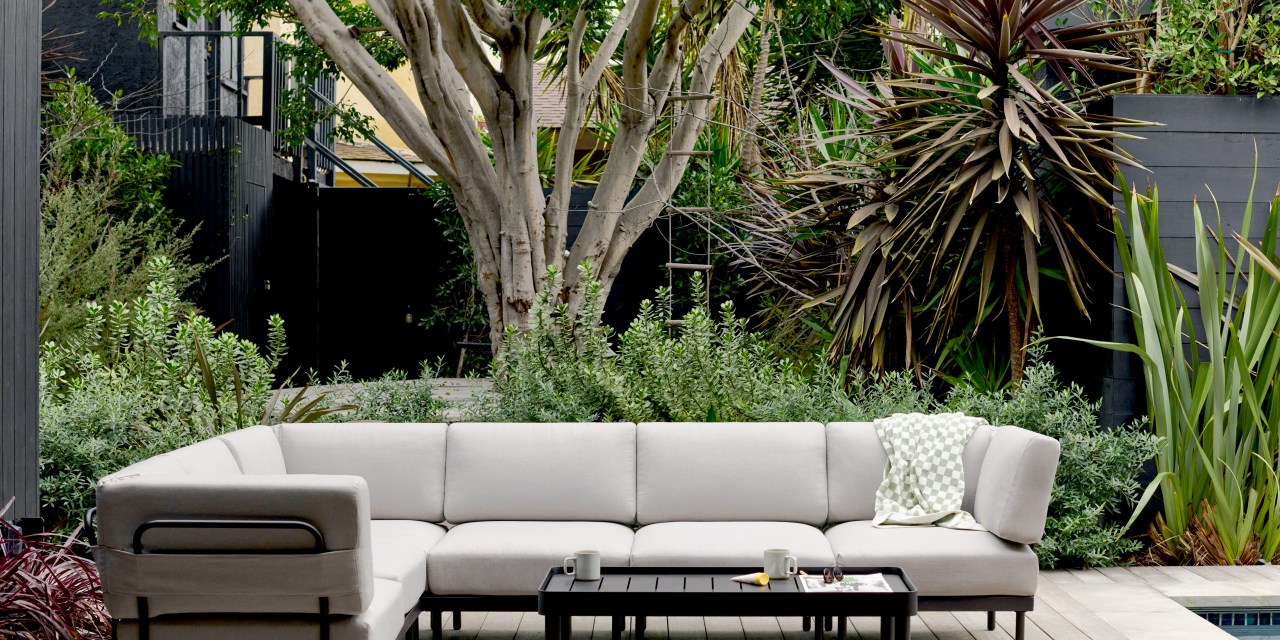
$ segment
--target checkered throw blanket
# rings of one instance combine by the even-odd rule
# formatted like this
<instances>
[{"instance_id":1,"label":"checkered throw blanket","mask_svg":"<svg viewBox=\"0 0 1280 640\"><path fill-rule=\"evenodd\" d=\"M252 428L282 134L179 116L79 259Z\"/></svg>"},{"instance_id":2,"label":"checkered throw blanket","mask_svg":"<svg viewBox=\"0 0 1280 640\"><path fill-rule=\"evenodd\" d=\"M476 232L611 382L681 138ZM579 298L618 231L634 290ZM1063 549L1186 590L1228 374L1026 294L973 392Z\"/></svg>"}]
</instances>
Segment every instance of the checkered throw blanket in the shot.
<instances>
[{"instance_id":1,"label":"checkered throw blanket","mask_svg":"<svg viewBox=\"0 0 1280 640\"><path fill-rule=\"evenodd\" d=\"M978 426L987 424L985 420L958 413L930 415L911 413L875 420L875 426L888 458L883 481L876 493L874 526L932 525L957 529L985 530L969 513L962 510L965 487L962 453L969 439Z\"/></svg>"}]
</instances>

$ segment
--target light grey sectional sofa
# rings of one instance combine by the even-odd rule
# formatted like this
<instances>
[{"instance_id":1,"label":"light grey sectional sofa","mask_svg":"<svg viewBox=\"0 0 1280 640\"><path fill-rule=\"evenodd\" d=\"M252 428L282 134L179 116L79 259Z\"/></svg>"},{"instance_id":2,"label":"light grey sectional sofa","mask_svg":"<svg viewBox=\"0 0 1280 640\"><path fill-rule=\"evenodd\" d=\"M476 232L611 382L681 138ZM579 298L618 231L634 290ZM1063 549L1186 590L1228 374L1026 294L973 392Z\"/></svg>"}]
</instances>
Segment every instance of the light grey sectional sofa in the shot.
<instances>
[{"instance_id":1,"label":"light grey sectional sofa","mask_svg":"<svg viewBox=\"0 0 1280 640\"><path fill-rule=\"evenodd\" d=\"M869 423L421 424L350 423L259 426L222 436L141 462L102 479L97 490L99 541L96 550L106 601L120 638L354 638L384 640L417 636L419 612L429 611L438 638L442 611L535 610L537 587L548 569L579 548L599 549L606 566L759 566L763 548L789 548L803 566L903 566L919 589L920 608L1017 611L1019 620L1033 605L1038 565L1030 546L1041 538L1059 452L1057 441L1016 427L983 427L965 449L966 507L989 532L869 526L886 456Z\"/></svg>"}]
</instances>

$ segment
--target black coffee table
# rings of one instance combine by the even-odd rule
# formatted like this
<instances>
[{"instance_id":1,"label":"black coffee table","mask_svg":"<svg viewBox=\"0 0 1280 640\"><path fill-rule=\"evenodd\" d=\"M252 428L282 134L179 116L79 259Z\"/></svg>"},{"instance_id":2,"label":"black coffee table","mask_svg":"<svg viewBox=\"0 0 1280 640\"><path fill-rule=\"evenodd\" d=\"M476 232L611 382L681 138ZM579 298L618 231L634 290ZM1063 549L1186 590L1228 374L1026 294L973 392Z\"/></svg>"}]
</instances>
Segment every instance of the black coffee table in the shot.
<instances>
[{"instance_id":1,"label":"black coffee table","mask_svg":"<svg viewBox=\"0 0 1280 640\"><path fill-rule=\"evenodd\" d=\"M762 616L791 616L814 617L820 621L813 625L815 640L821 640L824 633L823 617L838 617L837 637L844 640L849 616L880 617L882 640L907 640L910 636L910 619L917 611L917 591L902 569L894 567L842 567L845 574L883 573L893 592L807 593L802 591L796 578L771 581L767 586L748 585L731 581L731 577L759 571L759 568L603 568L600 581L578 581L557 567L550 570L538 592L538 612L544 616L547 640L569 640L571 628L570 616L610 616L613 622L613 640L620 640L626 616L635 616L634 640L643 640L646 616L724 616L739 617ZM820 575L823 568L801 568L806 573Z\"/></svg>"}]
</instances>

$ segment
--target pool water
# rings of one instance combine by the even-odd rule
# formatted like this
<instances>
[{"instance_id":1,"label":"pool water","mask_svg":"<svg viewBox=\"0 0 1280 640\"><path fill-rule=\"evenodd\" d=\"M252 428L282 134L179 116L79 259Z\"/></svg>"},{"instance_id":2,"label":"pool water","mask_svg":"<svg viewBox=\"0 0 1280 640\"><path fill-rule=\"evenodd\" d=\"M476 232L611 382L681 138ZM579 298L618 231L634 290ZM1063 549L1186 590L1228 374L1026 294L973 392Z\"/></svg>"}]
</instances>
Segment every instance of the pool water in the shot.
<instances>
[{"instance_id":1,"label":"pool water","mask_svg":"<svg viewBox=\"0 0 1280 640\"><path fill-rule=\"evenodd\" d=\"M1271 638L1280 639L1280 608L1226 608L1204 609L1198 608L1192 610L1198 615L1235 637L1257 639Z\"/></svg>"}]
</instances>

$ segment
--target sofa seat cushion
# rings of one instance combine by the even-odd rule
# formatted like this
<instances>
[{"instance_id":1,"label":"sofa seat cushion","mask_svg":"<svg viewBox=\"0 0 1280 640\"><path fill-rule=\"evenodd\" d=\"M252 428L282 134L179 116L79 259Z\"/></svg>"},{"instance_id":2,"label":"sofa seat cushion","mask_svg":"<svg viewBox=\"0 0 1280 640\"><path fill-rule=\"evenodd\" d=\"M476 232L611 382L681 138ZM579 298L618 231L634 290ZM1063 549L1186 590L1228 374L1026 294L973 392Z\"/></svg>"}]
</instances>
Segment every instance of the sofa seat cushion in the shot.
<instances>
[{"instance_id":1,"label":"sofa seat cushion","mask_svg":"<svg viewBox=\"0 0 1280 640\"><path fill-rule=\"evenodd\" d=\"M636 532L631 554L630 565L639 567L684 566L756 567L762 565L764 549L787 548L802 567L832 566L834 557L830 546L820 530L810 525L785 522L671 522L648 525Z\"/></svg>"},{"instance_id":2,"label":"sofa seat cushion","mask_svg":"<svg viewBox=\"0 0 1280 640\"><path fill-rule=\"evenodd\" d=\"M416 604L419 598L427 589L427 553L445 535L445 529L439 525L417 521L391 520L373 520L370 526L372 545L372 565L374 578L395 580L403 587L401 609L406 612Z\"/></svg>"},{"instance_id":3,"label":"sofa seat cushion","mask_svg":"<svg viewBox=\"0 0 1280 640\"><path fill-rule=\"evenodd\" d=\"M235 616L178 615L152 619L150 625L150 640L260 640L264 638L275 640L316 640L319 627L315 617L311 618ZM353 616L335 616L330 624L331 640L397 640L399 631L404 623L404 612L400 608L402 589L399 583L389 580L375 579L371 604L361 614ZM118 623L117 639L122 640L137 640L139 636L137 620L123 620Z\"/></svg>"},{"instance_id":4,"label":"sofa seat cushion","mask_svg":"<svg viewBox=\"0 0 1280 640\"><path fill-rule=\"evenodd\" d=\"M635 533L628 527L614 523L562 521L484 521L466 523L453 527L431 551L428 557L428 581L432 593L440 595L535 595L550 567L562 565L564 559L579 550L592 549L600 551L603 566L626 566Z\"/></svg>"},{"instance_id":5,"label":"sofa seat cushion","mask_svg":"<svg viewBox=\"0 0 1280 640\"><path fill-rule=\"evenodd\" d=\"M903 568L922 596L1030 596L1035 594L1038 577L1038 561L1028 545L1005 541L986 531L956 530L929 526L874 528L869 521L853 521L836 526L825 532L831 547L844 566L894 566Z\"/></svg>"}]
</instances>

